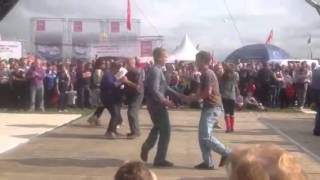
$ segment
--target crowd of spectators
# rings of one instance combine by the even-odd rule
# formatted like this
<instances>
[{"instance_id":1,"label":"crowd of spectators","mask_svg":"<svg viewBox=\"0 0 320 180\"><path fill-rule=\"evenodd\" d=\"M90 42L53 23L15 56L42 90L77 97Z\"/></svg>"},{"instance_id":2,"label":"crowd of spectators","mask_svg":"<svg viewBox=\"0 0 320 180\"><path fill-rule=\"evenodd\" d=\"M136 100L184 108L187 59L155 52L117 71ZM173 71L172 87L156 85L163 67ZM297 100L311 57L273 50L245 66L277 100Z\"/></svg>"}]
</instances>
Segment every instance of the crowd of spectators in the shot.
<instances>
[{"instance_id":1,"label":"crowd of spectators","mask_svg":"<svg viewBox=\"0 0 320 180\"><path fill-rule=\"evenodd\" d=\"M101 104L100 95L100 83L103 76L104 72L108 70L112 61L120 61L124 59L100 58L91 62L77 61L73 63L67 62L50 62L35 56L29 55L25 58L5 60L0 61L0 108L5 109L13 109L34 111L36 110L45 111L45 108L58 108L59 112L67 111L68 106L83 108L90 108L97 107ZM235 78L237 83L234 100L236 106L240 109L246 108L250 109L265 110L265 107L280 108L296 107L301 109L312 104L310 83L312 76L312 71L316 66L316 64L309 65L305 62L299 63L290 63L286 66L281 66L278 64L270 64L257 62L243 63L239 62L235 64L219 63L212 63L211 67L219 78L220 84L224 82L223 77L226 72L231 71L235 74ZM168 84L176 91L188 95L196 93L199 87L201 73L197 69L195 64L191 63L176 62L172 64L168 64L163 68ZM138 67L147 71L152 63L142 64L136 59ZM172 97L173 102L179 107L187 105L177 98ZM201 102L190 103L190 107L195 108L201 107ZM125 66L125 60L122 65Z\"/></svg>"},{"instance_id":2,"label":"crowd of spectators","mask_svg":"<svg viewBox=\"0 0 320 180\"><path fill-rule=\"evenodd\" d=\"M238 108L241 109L245 108L250 109L265 110L265 107L274 108L282 108L295 107L302 109L305 107L310 107L312 104L312 89L310 86L312 76L312 72L317 65L314 63L308 66L307 62L297 63L290 63L287 65L272 64L257 62L243 63L238 63L234 64L226 63L213 63L211 68L213 69L219 79L220 86L223 86L225 81L224 76L229 70L235 73L237 85L235 96L235 101ZM175 89L186 94L195 93L199 85L200 79L200 73L198 72L193 64L176 63L175 65L167 65L166 72L169 84Z\"/></svg>"}]
</instances>

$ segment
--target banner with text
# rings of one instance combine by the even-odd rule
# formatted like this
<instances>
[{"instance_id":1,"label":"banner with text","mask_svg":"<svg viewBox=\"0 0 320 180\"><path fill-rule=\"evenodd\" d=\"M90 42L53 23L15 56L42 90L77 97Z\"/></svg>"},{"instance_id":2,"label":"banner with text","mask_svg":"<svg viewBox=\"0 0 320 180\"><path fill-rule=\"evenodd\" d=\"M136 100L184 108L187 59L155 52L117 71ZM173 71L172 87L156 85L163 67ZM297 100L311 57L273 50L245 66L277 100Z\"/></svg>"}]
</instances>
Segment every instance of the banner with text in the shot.
<instances>
[{"instance_id":1,"label":"banner with text","mask_svg":"<svg viewBox=\"0 0 320 180\"><path fill-rule=\"evenodd\" d=\"M152 49L153 51L152 41L141 41L141 47L140 45L141 51L141 57L145 57L152 56Z\"/></svg>"},{"instance_id":2,"label":"banner with text","mask_svg":"<svg viewBox=\"0 0 320 180\"><path fill-rule=\"evenodd\" d=\"M10 58L16 58L18 59L22 57L22 44L21 42L13 41L0 41L0 58L8 60Z\"/></svg>"}]
</instances>

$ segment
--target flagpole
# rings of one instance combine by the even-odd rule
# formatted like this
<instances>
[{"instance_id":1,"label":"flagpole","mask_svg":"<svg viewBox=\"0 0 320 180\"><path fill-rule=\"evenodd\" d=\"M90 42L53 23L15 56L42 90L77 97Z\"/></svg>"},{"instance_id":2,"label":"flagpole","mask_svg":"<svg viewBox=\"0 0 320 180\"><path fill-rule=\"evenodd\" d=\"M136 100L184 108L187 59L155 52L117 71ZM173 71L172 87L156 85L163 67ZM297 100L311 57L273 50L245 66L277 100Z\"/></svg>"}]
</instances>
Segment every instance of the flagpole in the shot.
<instances>
[{"instance_id":1,"label":"flagpole","mask_svg":"<svg viewBox=\"0 0 320 180\"><path fill-rule=\"evenodd\" d=\"M308 42L309 51L310 59L313 59L312 44L311 41L312 43L312 38L310 33L308 40L307 44Z\"/></svg>"},{"instance_id":2,"label":"flagpole","mask_svg":"<svg viewBox=\"0 0 320 180\"><path fill-rule=\"evenodd\" d=\"M309 46L309 51L310 59L313 59L313 54L311 44Z\"/></svg>"}]
</instances>

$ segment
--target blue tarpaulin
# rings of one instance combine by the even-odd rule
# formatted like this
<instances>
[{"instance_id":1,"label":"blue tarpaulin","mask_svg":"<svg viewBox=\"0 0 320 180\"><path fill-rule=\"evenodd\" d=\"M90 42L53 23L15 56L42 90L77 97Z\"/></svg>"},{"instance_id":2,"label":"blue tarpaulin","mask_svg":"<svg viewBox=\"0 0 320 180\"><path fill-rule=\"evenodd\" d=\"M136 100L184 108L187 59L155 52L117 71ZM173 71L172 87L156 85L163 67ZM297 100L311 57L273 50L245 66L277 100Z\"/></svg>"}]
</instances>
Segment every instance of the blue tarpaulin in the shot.
<instances>
[{"instance_id":1,"label":"blue tarpaulin","mask_svg":"<svg viewBox=\"0 0 320 180\"><path fill-rule=\"evenodd\" d=\"M227 62L234 63L238 61L240 58L242 62L251 61L257 61L266 62L271 59L289 59L290 55L284 50L276 46L268 44L255 44L251 45L245 46L236 50L227 57L225 61Z\"/></svg>"}]
</instances>

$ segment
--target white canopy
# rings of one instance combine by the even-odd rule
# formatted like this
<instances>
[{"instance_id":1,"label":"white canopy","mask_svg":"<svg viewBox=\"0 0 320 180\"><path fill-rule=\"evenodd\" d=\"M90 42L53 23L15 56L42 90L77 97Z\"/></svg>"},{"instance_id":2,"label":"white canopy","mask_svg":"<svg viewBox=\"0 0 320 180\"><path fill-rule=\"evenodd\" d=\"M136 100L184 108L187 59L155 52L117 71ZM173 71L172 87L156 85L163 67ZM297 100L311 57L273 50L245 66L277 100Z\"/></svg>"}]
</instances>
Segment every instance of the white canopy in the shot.
<instances>
[{"instance_id":1,"label":"white canopy","mask_svg":"<svg viewBox=\"0 0 320 180\"><path fill-rule=\"evenodd\" d=\"M186 34L184 38L180 44L174 51L170 57L169 55L168 62L171 63L172 63L176 61L176 60L181 61L193 62L195 61L195 57L198 52L198 51L194 46L192 42L190 40L188 35Z\"/></svg>"}]
</instances>

